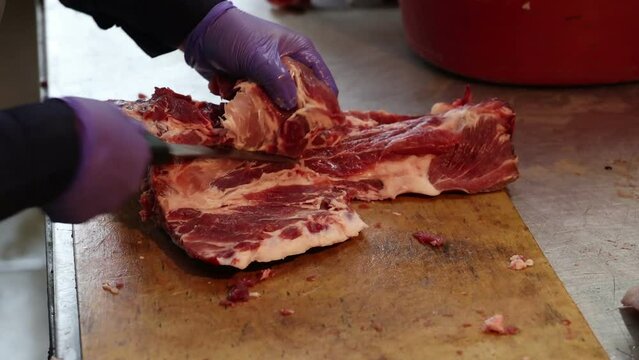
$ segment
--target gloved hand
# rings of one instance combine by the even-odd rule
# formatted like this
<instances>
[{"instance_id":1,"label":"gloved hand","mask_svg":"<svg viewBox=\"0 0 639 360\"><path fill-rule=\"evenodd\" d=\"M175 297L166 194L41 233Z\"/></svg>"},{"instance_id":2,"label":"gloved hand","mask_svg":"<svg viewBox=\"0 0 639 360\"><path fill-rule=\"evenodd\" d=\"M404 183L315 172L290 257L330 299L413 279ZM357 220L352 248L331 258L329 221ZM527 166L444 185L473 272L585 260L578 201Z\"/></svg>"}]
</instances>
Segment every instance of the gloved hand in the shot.
<instances>
[{"instance_id":1,"label":"gloved hand","mask_svg":"<svg viewBox=\"0 0 639 360\"><path fill-rule=\"evenodd\" d=\"M133 195L139 191L151 157L150 149L144 137L145 131L142 125L129 118L113 104L95 100L74 97L60 98L76 113L78 137L80 142L80 160L74 179L68 188L50 204L46 205L44 209L54 222L77 223L85 221L97 215L116 210L124 204Z\"/></svg>"},{"instance_id":2,"label":"gloved hand","mask_svg":"<svg viewBox=\"0 0 639 360\"><path fill-rule=\"evenodd\" d=\"M209 81L215 81L216 77L247 78L256 82L262 86L277 105L284 109L289 110L296 106L296 88L293 80L281 61L281 57L288 56L306 65L337 94L338 90L330 71L309 39L282 26L247 14L234 7L230 1L223 1L212 8L208 14L196 27L187 38L181 47L185 51L185 61Z\"/></svg>"}]
</instances>

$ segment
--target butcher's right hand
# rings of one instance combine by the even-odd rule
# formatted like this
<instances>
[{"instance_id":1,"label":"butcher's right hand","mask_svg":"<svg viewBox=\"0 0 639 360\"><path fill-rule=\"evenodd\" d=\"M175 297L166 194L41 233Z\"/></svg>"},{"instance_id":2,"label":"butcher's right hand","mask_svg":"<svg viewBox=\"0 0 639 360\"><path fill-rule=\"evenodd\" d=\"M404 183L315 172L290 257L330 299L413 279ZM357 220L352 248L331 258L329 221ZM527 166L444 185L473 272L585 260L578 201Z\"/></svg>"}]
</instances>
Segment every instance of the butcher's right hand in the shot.
<instances>
[{"instance_id":1,"label":"butcher's right hand","mask_svg":"<svg viewBox=\"0 0 639 360\"><path fill-rule=\"evenodd\" d=\"M127 116L115 105L100 101L75 97L60 98L75 112L80 151L79 162L74 178L66 190L56 199L43 208L53 221L68 223L80 223L100 214L117 210L139 191L151 158L150 150L144 136L145 132L143 126Z\"/></svg>"},{"instance_id":2,"label":"butcher's right hand","mask_svg":"<svg viewBox=\"0 0 639 360\"><path fill-rule=\"evenodd\" d=\"M214 92L217 86L229 85L228 81L219 81L225 79L247 79L255 81L262 86L279 107L289 110L295 107L297 103L296 87L294 81L281 61L281 57L288 56L302 63L312 69L317 77L322 80L337 94L338 90L330 71L310 39L283 26L250 15L234 7L230 1L223 1L211 9L207 16L201 21L189 35L181 47L184 51L186 62L210 82L210 87ZM216 89L224 96L225 89Z\"/></svg>"}]
</instances>

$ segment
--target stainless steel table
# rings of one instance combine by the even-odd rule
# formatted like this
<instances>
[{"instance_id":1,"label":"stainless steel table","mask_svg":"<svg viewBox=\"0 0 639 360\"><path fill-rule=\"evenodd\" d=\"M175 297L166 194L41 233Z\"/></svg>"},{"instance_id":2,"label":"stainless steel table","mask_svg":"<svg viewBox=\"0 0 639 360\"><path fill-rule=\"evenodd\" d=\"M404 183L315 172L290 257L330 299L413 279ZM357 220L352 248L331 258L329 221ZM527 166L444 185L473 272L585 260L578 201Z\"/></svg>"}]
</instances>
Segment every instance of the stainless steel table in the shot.
<instances>
[{"instance_id":1,"label":"stainless steel table","mask_svg":"<svg viewBox=\"0 0 639 360\"><path fill-rule=\"evenodd\" d=\"M333 71L341 91L340 100L345 109L382 109L405 113L425 113L433 102L449 100L461 96L466 82L471 84L475 100L498 97L508 101L518 113L515 142L520 159L522 178L509 187L512 199L548 258L612 359L630 358L633 342L617 311L620 299L628 287L639 283L638 250L639 226L639 140L639 84L569 89L508 87L473 82L432 68L412 53L405 43L399 11L395 8L351 9L319 1L323 7L302 15L272 11L266 1L236 0L240 8L299 30L312 38ZM120 32L101 32L89 18L69 12L51 1L48 5L49 66L51 95L72 94L100 98L134 98L139 91L149 93L154 86L168 86L201 99L211 99L202 80L184 65L180 53L175 53L152 60L147 57ZM69 227L60 227L50 252L53 275L51 282L53 298L64 303L54 304L54 332L59 356L69 359L78 354L80 341L77 325L77 308L73 308L74 275L71 270L73 251Z\"/></svg>"}]
</instances>

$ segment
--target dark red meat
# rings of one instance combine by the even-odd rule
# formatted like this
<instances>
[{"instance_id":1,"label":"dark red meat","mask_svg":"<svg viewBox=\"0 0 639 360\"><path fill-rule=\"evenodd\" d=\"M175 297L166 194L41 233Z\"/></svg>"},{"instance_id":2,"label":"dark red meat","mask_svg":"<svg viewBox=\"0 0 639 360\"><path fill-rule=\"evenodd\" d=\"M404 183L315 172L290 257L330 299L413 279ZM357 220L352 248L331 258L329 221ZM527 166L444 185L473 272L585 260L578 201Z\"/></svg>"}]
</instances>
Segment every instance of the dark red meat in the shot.
<instances>
[{"instance_id":1,"label":"dark red meat","mask_svg":"<svg viewBox=\"0 0 639 360\"><path fill-rule=\"evenodd\" d=\"M311 0L266 0L270 3L278 7L285 8L283 9L298 10L303 10L308 8L311 7Z\"/></svg>"},{"instance_id":2,"label":"dark red meat","mask_svg":"<svg viewBox=\"0 0 639 360\"><path fill-rule=\"evenodd\" d=\"M412 236L421 244L424 245L429 245L433 247L442 247L445 243L445 239L441 236L423 231L419 231L412 234Z\"/></svg>"}]
</instances>

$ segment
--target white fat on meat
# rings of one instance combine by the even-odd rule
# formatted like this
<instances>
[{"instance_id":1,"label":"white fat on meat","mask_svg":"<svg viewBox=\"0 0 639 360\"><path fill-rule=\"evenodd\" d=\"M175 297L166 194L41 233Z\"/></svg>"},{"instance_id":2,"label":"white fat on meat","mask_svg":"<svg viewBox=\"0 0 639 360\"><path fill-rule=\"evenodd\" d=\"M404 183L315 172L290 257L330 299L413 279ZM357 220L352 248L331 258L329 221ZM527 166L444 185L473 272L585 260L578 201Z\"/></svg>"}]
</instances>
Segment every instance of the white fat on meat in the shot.
<instances>
[{"instance_id":1,"label":"white fat on meat","mask_svg":"<svg viewBox=\"0 0 639 360\"><path fill-rule=\"evenodd\" d=\"M364 119L354 116L346 114L345 119L349 126L356 127L363 127L363 128L376 126L378 124L375 120L371 119Z\"/></svg>"},{"instance_id":2,"label":"white fat on meat","mask_svg":"<svg viewBox=\"0 0 639 360\"><path fill-rule=\"evenodd\" d=\"M475 126L485 119L495 117L495 112L485 113L479 111L475 108L466 106L461 107L455 107L444 111L444 107L437 109L437 116L447 119L439 127L444 130L448 130L456 132L460 132L464 129L471 126ZM506 107L503 107L498 110L501 116L512 116L513 114L512 110ZM503 126L497 125L499 130L503 132L504 130Z\"/></svg>"},{"instance_id":3,"label":"white fat on meat","mask_svg":"<svg viewBox=\"0 0 639 360\"><path fill-rule=\"evenodd\" d=\"M416 193L434 196L442 192L435 188L428 178L428 172L433 155L419 156L412 155L404 159L391 161L379 162L370 170L347 179L352 181L375 180L379 180L383 182L384 186L380 191L372 191L365 194L358 194L358 199L363 200L369 200L392 199L401 194L410 193Z\"/></svg>"},{"instance_id":4,"label":"white fat on meat","mask_svg":"<svg viewBox=\"0 0 639 360\"><path fill-rule=\"evenodd\" d=\"M231 265L241 269L244 268L254 261L261 262L267 262L276 259L282 259L288 256L305 253L310 248L328 246L345 241L350 238L358 235L367 226L357 213L351 210L340 210L333 213L331 219L332 221L329 227L316 233L312 233L305 227L306 219L290 226L295 226L302 232L301 236L292 241L282 240L280 234L282 230L272 233L270 237L262 241L260 248L254 252L245 251L236 253L234 257L228 260L224 259L221 263L223 265Z\"/></svg>"},{"instance_id":5,"label":"white fat on meat","mask_svg":"<svg viewBox=\"0 0 639 360\"><path fill-rule=\"evenodd\" d=\"M165 181L169 184L181 184L173 187L165 194L157 197L165 209L193 208L198 209L215 209L238 203L249 205L250 201L246 200L246 195L255 193L270 189L276 186L299 185L312 185L318 181L315 173L306 169L297 168L270 173L262 174L259 179L246 184L221 190L212 185L213 181L224 176L238 168L238 162L231 160L205 159L186 164L178 171L167 172ZM185 186L181 176L190 178L189 184Z\"/></svg>"},{"instance_id":6,"label":"white fat on meat","mask_svg":"<svg viewBox=\"0 0 639 360\"><path fill-rule=\"evenodd\" d=\"M273 143L277 140L279 125L278 118L268 112L268 106L264 106L263 101L260 97L250 96L256 92L261 92L256 84L245 82L237 85L238 92L232 101L225 106L225 113L222 120L222 124L225 129L230 130L228 136L233 139L234 147L242 149L262 149ZM256 111L246 111L246 109L256 109Z\"/></svg>"}]
</instances>

